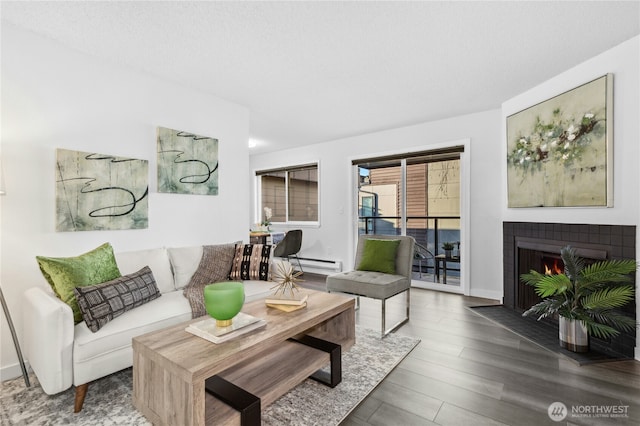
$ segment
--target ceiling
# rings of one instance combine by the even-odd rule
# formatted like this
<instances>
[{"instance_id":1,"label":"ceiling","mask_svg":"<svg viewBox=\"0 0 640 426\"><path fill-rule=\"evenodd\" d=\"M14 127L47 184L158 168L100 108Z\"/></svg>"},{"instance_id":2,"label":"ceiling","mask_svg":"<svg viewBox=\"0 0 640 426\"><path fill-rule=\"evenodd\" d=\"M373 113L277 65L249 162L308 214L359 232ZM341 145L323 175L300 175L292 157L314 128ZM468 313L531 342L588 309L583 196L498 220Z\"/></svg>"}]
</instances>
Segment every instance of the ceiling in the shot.
<instances>
[{"instance_id":1,"label":"ceiling","mask_svg":"<svg viewBox=\"0 0 640 426\"><path fill-rule=\"evenodd\" d=\"M3 24L9 23L40 34L95 57L167 79L247 106L250 110L250 134L258 143L251 153L272 151L497 108L502 102L640 33L640 1L632 1L420 2L186 2L143 1L139 2L14 2L2 1L0 11Z\"/></svg>"}]
</instances>

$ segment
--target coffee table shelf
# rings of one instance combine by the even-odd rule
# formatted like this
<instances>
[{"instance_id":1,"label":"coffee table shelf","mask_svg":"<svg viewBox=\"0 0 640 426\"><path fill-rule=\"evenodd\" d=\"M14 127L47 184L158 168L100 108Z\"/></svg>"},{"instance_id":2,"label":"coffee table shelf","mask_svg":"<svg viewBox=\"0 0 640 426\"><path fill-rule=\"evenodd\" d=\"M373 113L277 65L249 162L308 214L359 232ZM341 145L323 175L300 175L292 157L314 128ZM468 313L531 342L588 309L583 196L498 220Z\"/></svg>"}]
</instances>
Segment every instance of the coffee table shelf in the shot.
<instances>
[{"instance_id":1,"label":"coffee table shelf","mask_svg":"<svg viewBox=\"0 0 640 426\"><path fill-rule=\"evenodd\" d=\"M310 335L341 345L344 352L355 343L355 303L353 299L339 295L309 290L308 308L289 313L267 308L262 299L243 306L243 312L267 320L267 327L218 345L183 331L189 322L133 338L134 360L134 384L133 401L136 408L156 425L171 425L240 424L240 414L205 391L205 380L216 375L259 397L263 408L321 368L329 364L330 354L287 339Z\"/></svg>"},{"instance_id":2,"label":"coffee table shelf","mask_svg":"<svg viewBox=\"0 0 640 426\"><path fill-rule=\"evenodd\" d=\"M270 404L307 378L319 369L329 364L329 354L294 342L286 342L282 343L275 351L266 356L259 355L256 360L250 359L217 375L260 398L263 407ZM211 395L206 394L206 424L228 424L221 419L227 419L229 424L240 424L240 416L238 412ZM297 366L293 370L291 366Z\"/></svg>"}]
</instances>

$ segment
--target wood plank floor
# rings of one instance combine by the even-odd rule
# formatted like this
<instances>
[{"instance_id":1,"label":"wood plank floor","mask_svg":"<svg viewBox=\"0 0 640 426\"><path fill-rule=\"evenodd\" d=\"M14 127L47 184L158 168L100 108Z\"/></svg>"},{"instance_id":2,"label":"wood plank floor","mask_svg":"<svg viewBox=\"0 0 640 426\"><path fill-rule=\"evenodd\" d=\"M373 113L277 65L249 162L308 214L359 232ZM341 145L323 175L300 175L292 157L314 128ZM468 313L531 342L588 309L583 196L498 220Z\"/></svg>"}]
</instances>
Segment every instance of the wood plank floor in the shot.
<instances>
[{"instance_id":1,"label":"wood plank floor","mask_svg":"<svg viewBox=\"0 0 640 426\"><path fill-rule=\"evenodd\" d=\"M472 312L467 306L495 304L495 301L418 289L411 289L411 321L396 333L420 338L421 342L413 351L358 407L344 422L344 426L363 425L516 425L640 425L640 361L624 361L581 366L535 345L504 328ZM380 329L380 302L363 298L356 319L358 324L374 329ZM550 404L557 401L564 403L568 409L569 415L561 422L553 422L547 413ZM609 410L614 406L626 406L626 417L585 416L585 410ZM401 316L403 299L397 297L388 302L388 323ZM323 277L306 274L304 286L322 289ZM571 413L573 409L583 410L580 415Z\"/></svg>"}]
</instances>

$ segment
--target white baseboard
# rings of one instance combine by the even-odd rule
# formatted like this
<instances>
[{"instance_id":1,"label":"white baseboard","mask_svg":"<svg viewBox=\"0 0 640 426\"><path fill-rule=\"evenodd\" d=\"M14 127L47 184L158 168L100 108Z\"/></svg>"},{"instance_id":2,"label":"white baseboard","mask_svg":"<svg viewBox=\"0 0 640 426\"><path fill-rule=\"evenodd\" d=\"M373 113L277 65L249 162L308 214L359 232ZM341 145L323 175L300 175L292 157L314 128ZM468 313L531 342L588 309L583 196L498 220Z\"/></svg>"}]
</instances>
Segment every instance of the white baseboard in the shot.
<instances>
[{"instance_id":1,"label":"white baseboard","mask_svg":"<svg viewBox=\"0 0 640 426\"><path fill-rule=\"evenodd\" d=\"M0 367L0 381L4 381L14 379L22 376L22 371L19 362L11 365ZM28 372L32 372L27 362L25 362L26 367Z\"/></svg>"},{"instance_id":2,"label":"white baseboard","mask_svg":"<svg viewBox=\"0 0 640 426\"><path fill-rule=\"evenodd\" d=\"M500 301L502 303L503 299L503 295L501 291L496 291L480 289L471 289L469 295L473 297L483 298L488 299Z\"/></svg>"},{"instance_id":3,"label":"white baseboard","mask_svg":"<svg viewBox=\"0 0 640 426\"><path fill-rule=\"evenodd\" d=\"M412 280L412 288L418 288L458 294L463 294L462 289L458 286L449 286L438 283L433 283L426 281ZM469 296L488 299L495 300L502 302L502 292L493 291L487 290L476 290L472 289Z\"/></svg>"},{"instance_id":4,"label":"white baseboard","mask_svg":"<svg viewBox=\"0 0 640 426\"><path fill-rule=\"evenodd\" d=\"M426 281L416 280L412 280L411 287L413 288L417 288L437 291L451 293L462 294L462 291L459 286L454 286L452 285L448 286L441 284L437 283L433 283Z\"/></svg>"}]
</instances>

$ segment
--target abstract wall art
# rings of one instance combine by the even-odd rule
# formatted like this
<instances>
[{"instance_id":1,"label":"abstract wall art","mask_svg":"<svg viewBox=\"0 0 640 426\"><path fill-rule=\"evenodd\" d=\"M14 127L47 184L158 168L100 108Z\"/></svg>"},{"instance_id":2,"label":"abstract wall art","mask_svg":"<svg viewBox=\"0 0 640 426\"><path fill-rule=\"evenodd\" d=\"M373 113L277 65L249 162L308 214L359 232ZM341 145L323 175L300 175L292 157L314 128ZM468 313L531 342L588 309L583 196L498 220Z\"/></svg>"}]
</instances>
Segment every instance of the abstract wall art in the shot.
<instances>
[{"instance_id":1,"label":"abstract wall art","mask_svg":"<svg viewBox=\"0 0 640 426\"><path fill-rule=\"evenodd\" d=\"M218 139L197 135L189 132L174 130L158 126L157 132L158 170L158 192L165 193L170 193L204 195L218 195Z\"/></svg>"},{"instance_id":2,"label":"abstract wall art","mask_svg":"<svg viewBox=\"0 0 640 426\"><path fill-rule=\"evenodd\" d=\"M148 161L123 157L61 149L56 150L56 231L74 231L144 229L148 227Z\"/></svg>"},{"instance_id":3,"label":"abstract wall art","mask_svg":"<svg viewBox=\"0 0 640 426\"><path fill-rule=\"evenodd\" d=\"M613 170L612 139L613 123L613 76L608 74L519 112L507 117L507 165L508 207L587 207L592 206L611 207L613 203L612 178Z\"/></svg>"}]
</instances>

